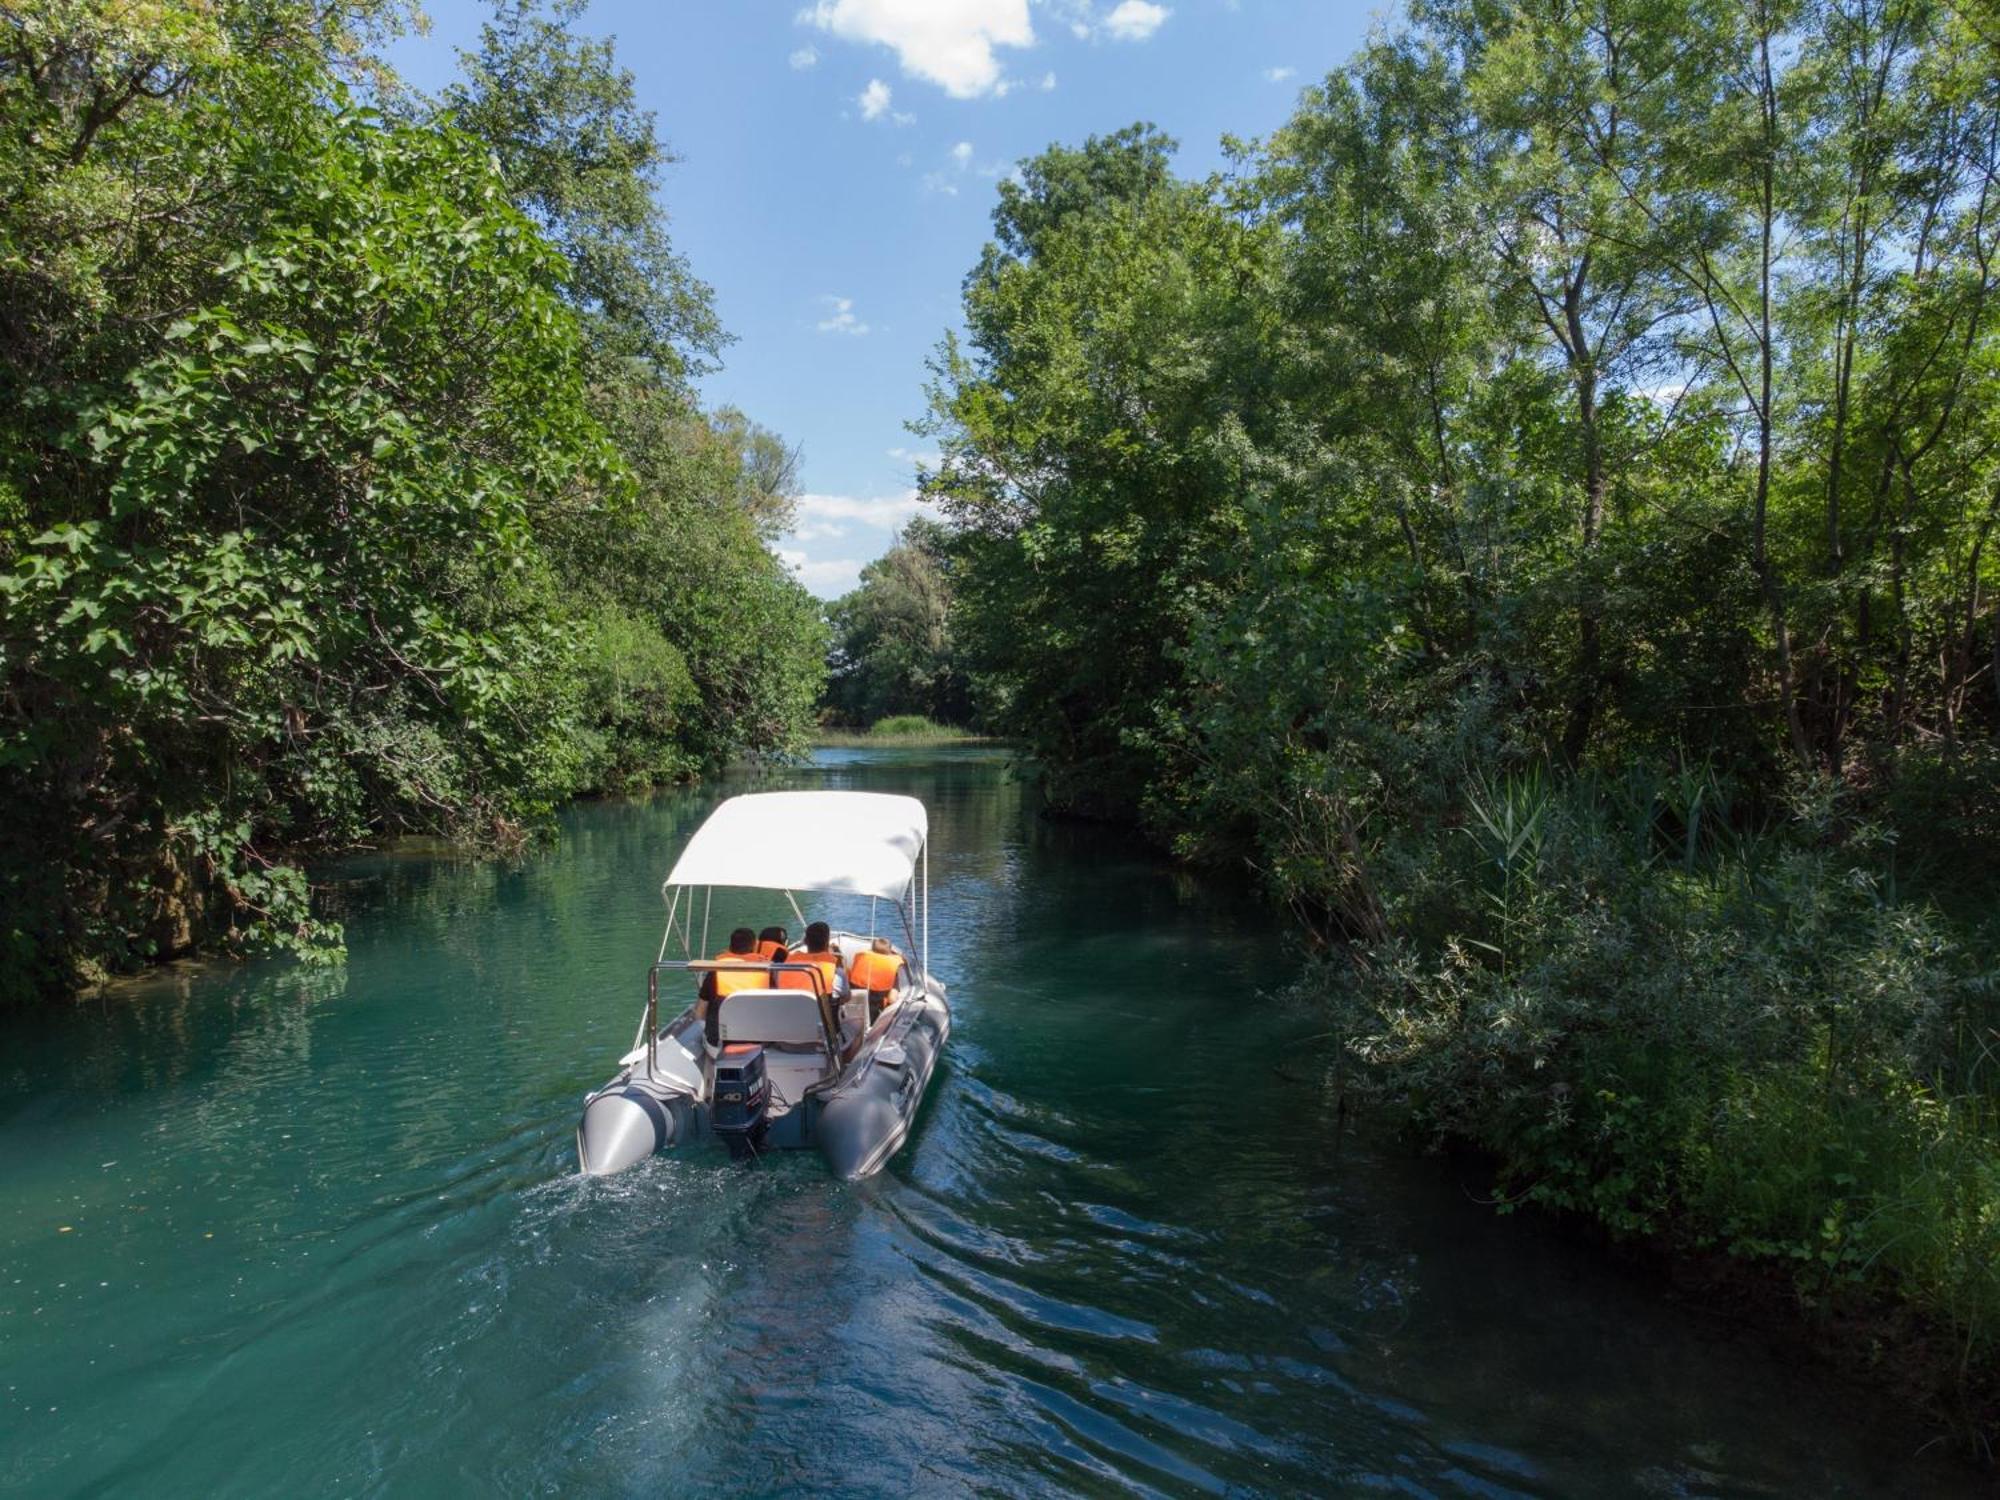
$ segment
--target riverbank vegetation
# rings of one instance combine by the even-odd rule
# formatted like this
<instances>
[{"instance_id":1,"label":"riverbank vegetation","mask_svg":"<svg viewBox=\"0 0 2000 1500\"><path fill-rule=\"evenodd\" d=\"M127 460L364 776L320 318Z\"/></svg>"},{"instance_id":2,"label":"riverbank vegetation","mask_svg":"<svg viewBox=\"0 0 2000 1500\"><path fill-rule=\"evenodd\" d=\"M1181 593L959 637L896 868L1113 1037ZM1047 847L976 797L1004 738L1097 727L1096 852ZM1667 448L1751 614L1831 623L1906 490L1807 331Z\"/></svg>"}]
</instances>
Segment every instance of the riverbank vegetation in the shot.
<instances>
[{"instance_id":1,"label":"riverbank vegetation","mask_svg":"<svg viewBox=\"0 0 2000 1500\"><path fill-rule=\"evenodd\" d=\"M1974 8L1912 0L1594 6L1419 0L1403 24L1305 95L1290 122L1203 181L1175 175L1172 143L1146 126L1044 152L1000 188L992 242L965 282L964 328L936 357L929 428L944 456L926 486L950 517L954 647L998 729L1025 744L1058 808L1138 821L1186 858L1251 866L1332 956L1312 985L1333 998L1352 1063L1343 1082L1432 1137L1473 1141L1499 1158L1505 1197L1580 1213L1603 1225L1781 1267L1809 1305L1889 1298L1920 1315L1941 1389L1963 1393L1992 1378L2000 1326L2000 480L2000 357L1994 284L2000 225L2000 34Z\"/></svg>"},{"instance_id":2,"label":"riverbank vegetation","mask_svg":"<svg viewBox=\"0 0 2000 1500\"><path fill-rule=\"evenodd\" d=\"M829 723L850 731L871 725L878 734L889 720L965 726L977 718L971 688L953 634L951 560L946 532L937 523L918 516L899 534L885 554L862 569L858 587L827 606L831 646L821 712Z\"/></svg>"},{"instance_id":3,"label":"riverbank vegetation","mask_svg":"<svg viewBox=\"0 0 2000 1500\"><path fill-rule=\"evenodd\" d=\"M864 729L823 728L814 737L814 742L820 746L851 748L883 746L991 745L1004 742L966 729L935 722L920 715L896 715L879 720Z\"/></svg>"},{"instance_id":4,"label":"riverbank vegetation","mask_svg":"<svg viewBox=\"0 0 2000 1500\"><path fill-rule=\"evenodd\" d=\"M426 102L395 86L378 51L407 15L392 3L316 5L270 0L136 7L91 0L28 0L0 16L0 842L0 1004L65 991L94 974L204 943L334 952L338 932L313 918L298 856L409 831L507 847L577 792L683 777L742 750L802 746L821 681L824 639L817 609L765 546L787 519L792 454L740 413L704 413L692 384L724 343L705 288L673 249L652 193L667 157L608 48L573 34L574 7L505 3L445 99Z\"/></svg>"}]
</instances>

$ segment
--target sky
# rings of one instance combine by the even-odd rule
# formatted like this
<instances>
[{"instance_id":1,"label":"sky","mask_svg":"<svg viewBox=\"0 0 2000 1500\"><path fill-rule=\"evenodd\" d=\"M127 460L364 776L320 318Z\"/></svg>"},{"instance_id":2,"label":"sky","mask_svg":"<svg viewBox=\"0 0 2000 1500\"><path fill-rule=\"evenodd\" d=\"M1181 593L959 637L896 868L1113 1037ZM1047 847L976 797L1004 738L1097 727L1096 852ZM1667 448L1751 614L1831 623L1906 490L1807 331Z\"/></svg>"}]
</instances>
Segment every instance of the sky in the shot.
<instances>
[{"instance_id":1,"label":"sky","mask_svg":"<svg viewBox=\"0 0 2000 1500\"><path fill-rule=\"evenodd\" d=\"M710 287L732 343L701 391L709 406L735 405L803 450L797 524L777 550L813 593L830 599L856 586L861 567L887 549L897 528L919 511L915 470L929 455L905 425L925 412L926 361L959 319L959 287L988 238L996 184L1022 158L1147 120L1181 141L1178 169L1196 177L1222 164L1221 137L1259 138L1284 123L1302 87L1342 65L1387 11L1340 0L592 0L577 29L610 38L677 162L665 170L659 190L675 244ZM433 91L451 79L489 11L483 0L428 0L429 34L402 39L391 55L409 84Z\"/></svg>"}]
</instances>

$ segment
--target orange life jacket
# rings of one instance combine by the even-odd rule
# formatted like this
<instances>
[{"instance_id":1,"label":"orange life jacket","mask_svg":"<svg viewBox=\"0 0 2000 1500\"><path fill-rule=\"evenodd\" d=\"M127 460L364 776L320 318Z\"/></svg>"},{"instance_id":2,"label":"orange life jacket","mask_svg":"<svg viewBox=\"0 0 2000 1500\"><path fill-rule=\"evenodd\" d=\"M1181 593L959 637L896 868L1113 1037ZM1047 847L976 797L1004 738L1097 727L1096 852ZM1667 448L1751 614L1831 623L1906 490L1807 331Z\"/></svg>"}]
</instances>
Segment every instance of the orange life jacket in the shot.
<instances>
[{"instance_id":1,"label":"orange life jacket","mask_svg":"<svg viewBox=\"0 0 2000 1500\"><path fill-rule=\"evenodd\" d=\"M802 964L811 964L819 968L821 981L820 991L829 995L833 994L839 967L838 953L827 952L809 953L793 953L787 962ZM777 981L781 987L805 989L813 989L812 977L808 974L780 971Z\"/></svg>"},{"instance_id":2,"label":"orange life jacket","mask_svg":"<svg viewBox=\"0 0 2000 1500\"><path fill-rule=\"evenodd\" d=\"M768 977L772 988L812 990L812 976L777 968L777 964L789 964L795 961L786 950L778 947L769 957L773 965Z\"/></svg>"},{"instance_id":3,"label":"orange life jacket","mask_svg":"<svg viewBox=\"0 0 2000 1500\"><path fill-rule=\"evenodd\" d=\"M856 954L849 966L850 981L855 989L867 991L887 991L894 988L898 971L903 967L903 959L895 953L879 953L868 949Z\"/></svg>"},{"instance_id":4,"label":"orange life jacket","mask_svg":"<svg viewBox=\"0 0 2000 1500\"><path fill-rule=\"evenodd\" d=\"M757 957L768 959L772 957L782 949L782 945L772 940L759 940L755 952Z\"/></svg>"},{"instance_id":5,"label":"orange life jacket","mask_svg":"<svg viewBox=\"0 0 2000 1500\"><path fill-rule=\"evenodd\" d=\"M757 956L725 951L716 955L714 962L730 966L714 972L715 994L719 998L744 990L769 988L769 970L757 962Z\"/></svg>"}]
</instances>

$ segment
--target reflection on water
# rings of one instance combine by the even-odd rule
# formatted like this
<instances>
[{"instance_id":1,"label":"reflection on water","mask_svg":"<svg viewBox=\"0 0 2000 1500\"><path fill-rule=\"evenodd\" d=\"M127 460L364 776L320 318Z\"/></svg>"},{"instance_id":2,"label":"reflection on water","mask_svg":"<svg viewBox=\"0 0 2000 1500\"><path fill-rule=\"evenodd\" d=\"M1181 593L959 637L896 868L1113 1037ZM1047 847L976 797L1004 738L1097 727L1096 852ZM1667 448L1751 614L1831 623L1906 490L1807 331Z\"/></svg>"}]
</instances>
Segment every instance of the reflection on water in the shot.
<instances>
[{"instance_id":1,"label":"reflection on water","mask_svg":"<svg viewBox=\"0 0 2000 1500\"><path fill-rule=\"evenodd\" d=\"M1165 871L1113 835L1038 821L993 751L839 752L755 783L911 791L932 809L935 967L950 982L957 1028L913 1143L872 1184L834 1185L805 1153L740 1170L714 1152L662 1158L609 1181L574 1177L571 1135L580 1099L630 1041L661 916L658 883L681 841L727 787L575 809L560 847L518 866L376 856L326 872L351 945L344 969L190 967L60 1016L10 1024L0 1087L0 1488L38 1494L853 1492L1817 1495L1975 1492L1909 1431L1731 1330L1701 1322L1528 1221L1495 1220L1442 1168L1344 1137L1321 1090L1323 1020L1260 995L1288 978L1283 934L1237 895ZM787 916L742 895L715 905L715 927ZM825 916L866 921L865 903L833 903Z\"/></svg>"}]
</instances>

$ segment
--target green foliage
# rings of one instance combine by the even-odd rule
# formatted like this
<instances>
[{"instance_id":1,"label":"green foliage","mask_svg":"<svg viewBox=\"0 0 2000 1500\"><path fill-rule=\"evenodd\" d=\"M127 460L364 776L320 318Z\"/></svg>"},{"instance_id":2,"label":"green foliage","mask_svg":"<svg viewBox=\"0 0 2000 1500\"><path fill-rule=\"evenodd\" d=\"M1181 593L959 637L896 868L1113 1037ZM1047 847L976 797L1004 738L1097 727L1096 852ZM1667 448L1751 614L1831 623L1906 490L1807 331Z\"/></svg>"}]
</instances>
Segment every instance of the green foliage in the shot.
<instances>
[{"instance_id":1,"label":"green foliage","mask_svg":"<svg viewBox=\"0 0 2000 1500\"><path fill-rule=\"evenodd\" d=\"M640 359L675 386L714 359L724 342L709 292L671 245L655 195L659 171L674 160L656 137L652 115L637 108L633 75L616 64L610 41L577 36L570 25L585 9L580 0L495 0L495 18L483 27L479 51L460 55L466 77L444 90L443 102L461 127L490 145L519 207L543 228L564 259L557 277L568 301L583 310L596 352L606 359Z\"/></svg>"},{"instance_id":2,"label":"green foliage","mask_svg":"<svg viewBox=\"0 0 2000 1500\"><path fill-rule=\"evenodd\" d=\"M1408 22L1307 93L1289 123L1204 183L1175 176L1170 143L1146 126L1043 152L999 192L990 244L964 284L964 341L948 337L934 362L931 427L944 461L927 485L953 523L951 636L998 724L1030 750L1057 807L1134 819L1183 856L1252 870L1321 943L1351 955L1349 1031L1373 1078L1436 1128L1498 1151L1518 1193L1630 1232L1689 1232L1805 1267L1814 1296L1837 1284L1900 1291L1990 1353L2000 1314L1992 1273L1996 1146L1989 977L2000 728L1999 73L1969 9L1922 0L1616 5L1419 0Z\"/></svg>"},{"instance_id":3,"label":"green foliage","mask_svg":"<svg viewBox=\"0 0 2000 1500\"><path fill-rule=\"evenodd\" d=\"M1242 425L1260 412L1258 332L1265 321L1251 292L1261 281L1260 240L1202 190L1174 182L1167 170L1168 140L1137 126L1073 152L1058 148L1024 167L1024 187L1008 185L995 216L997 241L968 282L965 308L973 355L948 342L936 366L936 427L946 461L933 487L967 535L955 573L971 659L995 683L995 727L1021 739L1075 807L1125 812L1161 765L1154 726L1178 706L1172 655L1219 600L1214 577L1234 557L1241 524L1230 505L1215 503L1242 487Z\"/></svg>"},{"instance_id":4,"label":"green foliage","mask_svg":"<svg viewBox=\"0 0 2000 1500\"><path fill-rule=\"evenodd\" d=\"M1468 798L1463 837L1428 840L1421 881L1456 922L1431 944L1405 939L1383 946L1374 965L1329 981L1357 1054L1373 1065L1359 1086L1408 1109L1429 1131L1482 1142L1501 1157L1505 1198L1584 1214L1623 1234L1672 1234L1794 1267L1802 1295L1826 1299L1845 1286L1890 1290L1959 1329L1982 1358L2000 1337L2000 1274L1996 1274L1994 1079L1975 1082L1993 1017L1990 987L1931 910L1895 900L1867 870L1874 837L1866 827L1844 826L1836 843L1812 843L1794 833L1745 837L1700 816L1725 802L1719 782L1704 777L1567 785L1528 776L1489 786Z\"/></svg>"},{"instance_id":5,"label":"green foliage","mask_svg":"<svg viewBox=\"0 0 2000 1500\"><path fill-rule=\"evenodd\" d=\"M875 721L868 731L871 737L888 739L927 740L950 738L961 733L948 725L941 724L917 714L903 714L886 717Z\"/></svg>"},{"instance_id":6,"label":"green foliage","mask_svg":"<svg viewBox=\"0 0 2000 1500\"><path fill-rule=\"evenodd\" d=\"M0 64L0 132L10 143L0 224L0 326L15 341L0 396L0 831L0 1002L203 943L337 953L338 931L316 920L294 853L414 829L505 847L519 843L577 791L687 775L741 749L796 747L810 722L823 642L811 603L761 544L774 486L769 435L734 414L712 424L690 405L675 349L713 346L704 293L678 273L645 190L658 150L603 49L539 29L505 82L548 107L544 130L512 157L445 121L381 117L348 95L379 13L281 4L139 7L49 1L22 12ZM489 78L461 119L490 124L474 105L527 107ZM555 105L579 91L593 99L588 131Z\"/></svg>"},{"instance_id":7,"label":"green foliage","mask_svg":"<svg viewBox=\"0 0 2000 1500\"><path fill-rule=\"evenodd\" d=\"M889 715L965 725L973 719L972 688L960 664L951 625L952 565L943 529L920 517L911 522L882 557L862 568L860 587L827 607L834 642L825 699L832 718L847 724L868 724Z\"/></svg>"},{"instance_id":8,"label":"green foliage","mask_svg":"<svg viewBox=\"0 0 2000 1500\"><path fill-rule=\"evenodd\" d=\"M571 596L578 601L615 602L643 616L680 657L697 698L676 721L675 742L696 766L711 768L743 752L797 753L806 742L824 676L825 634L817 603L764 546L761 516L745 503L741 429L726 421L718 425L651 378L634 375L595 386L591 403L632 475L633 491L624 506L576 510L549 540Z\"/></svg>"}]
</instances>

